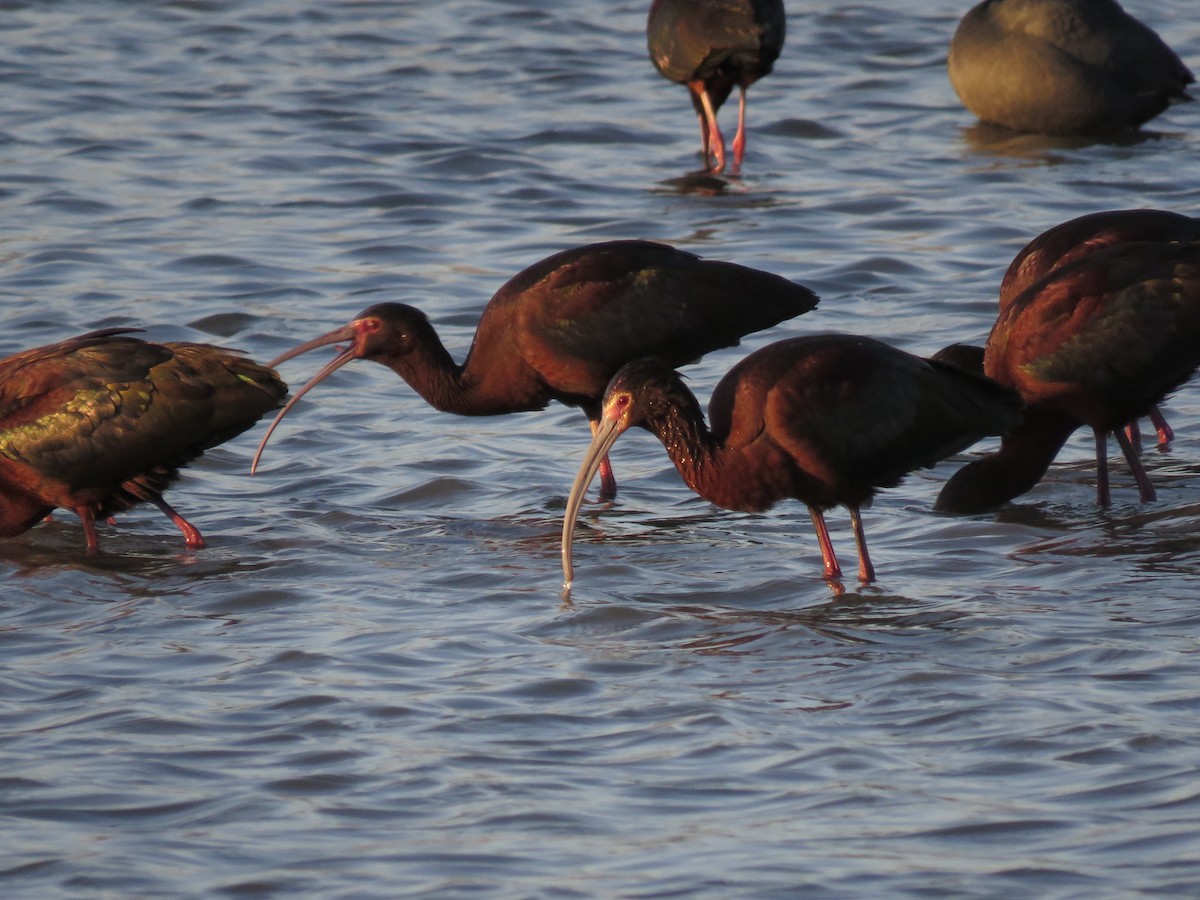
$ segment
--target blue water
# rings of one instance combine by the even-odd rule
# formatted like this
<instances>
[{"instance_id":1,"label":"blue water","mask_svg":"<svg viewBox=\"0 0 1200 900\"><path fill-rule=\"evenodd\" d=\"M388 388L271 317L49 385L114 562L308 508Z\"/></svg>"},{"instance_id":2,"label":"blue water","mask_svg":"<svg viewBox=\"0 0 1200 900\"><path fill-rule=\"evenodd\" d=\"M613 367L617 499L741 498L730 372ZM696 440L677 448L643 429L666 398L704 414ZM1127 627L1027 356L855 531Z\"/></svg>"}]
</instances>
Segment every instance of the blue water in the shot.
<instances>
[{"instance_id":1,"label":"blue water","mask_svg":"<svg viewBox=\"0 0 1200 900\"><path fill-rule=\"evenodd\" d=\"M1121 466L1111 511L1095 509L1090 438L1073 440L1043 484L1001 513L964 519L934 515L931 501L961 458L912 476L864 515L880 581L837 597L824 581L807 512L795 502L758 516L719 511L686 491L653 438L631 433L613 453L623 494L612 509L584 508L571 601L562 601L557 542L565 496L589 437L577 410L464 420L433 412L390 372L366 363L346 368L299 405L272 442L258 476L247 473L263 425L195 463L169 497L210 540L194 553L155 510L135 510L101 531L102 556L85 557L79 526L68 513L0 547L0 894L6 897L481 895L490 897L714 895L1089 897L1200 893L1200 537L1200 395L1187 386L1165 407L1178 439L1147 462L1160 499L1144 507ZM785 335L830 329L870 334L918 353L987 335L1003 268L1027 239L1068 217L1110 207L1200 210L1200 105L1173 107L1137 139L1107 142L1005 136L980 127L958 103L943 72L946 46L966 3L931 0L912 13L885 2L789 7L788 43L773 75L751 89L746 167L740 179L697 178L699 134L684 89L661 80L644 55L645 4L466 2L7 2L0 13L0 312L5 353L105 326L143 326L151 338L219 341L264 360L384 299L423 307L460 360L485 300L514 272L558 249L607 238L645 237L792 276L823 296L819 310L692 366L689 380L701 397L744 352ZM1129 6L1200 69L1200 20L1187 0ZM829 516L844 565L854 560L848 519ZM297 385L321 362L308 356L282 368Z\"/></svg>"}]
</instances>

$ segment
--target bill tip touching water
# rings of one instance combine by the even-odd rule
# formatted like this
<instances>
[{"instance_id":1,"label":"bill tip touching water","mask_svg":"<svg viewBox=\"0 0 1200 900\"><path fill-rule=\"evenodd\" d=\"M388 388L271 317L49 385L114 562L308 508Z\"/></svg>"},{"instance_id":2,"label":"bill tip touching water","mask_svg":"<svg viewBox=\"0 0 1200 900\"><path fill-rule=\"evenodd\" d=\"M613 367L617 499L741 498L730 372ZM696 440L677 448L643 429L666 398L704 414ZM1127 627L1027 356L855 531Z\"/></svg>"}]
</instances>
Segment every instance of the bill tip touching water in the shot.
<instances>
[{"instance_id":1,"label":"bill tip touching water","mask_svg":"<svg viewBox=\"0 0 1200 900\"><path fill-rule=\"evenodd\" d=\"M636 425L652 432L663 444L687 486L704 498L726 509L760 513L784 498L796 498L808 506L821 551L825 579L836 582L843 576L824 521L824 512L835 506L848 507L858 549L860 582L875 580L860 513L879 489L894 486L913 469L930 466L986 436L1005 433L1020 422L1022 403L1015 393L981 376L912 355L869 337L827 334L781 340L752 353L732 368L713 390L707 425L695 396L671 368L654 359L634 361L618 371L605 394L600 423L570 491L564 516L561 550L565 590L574 580L572 549L576 519L587 488L600 462L623 432Z\"/></svg>"}]
</instances>

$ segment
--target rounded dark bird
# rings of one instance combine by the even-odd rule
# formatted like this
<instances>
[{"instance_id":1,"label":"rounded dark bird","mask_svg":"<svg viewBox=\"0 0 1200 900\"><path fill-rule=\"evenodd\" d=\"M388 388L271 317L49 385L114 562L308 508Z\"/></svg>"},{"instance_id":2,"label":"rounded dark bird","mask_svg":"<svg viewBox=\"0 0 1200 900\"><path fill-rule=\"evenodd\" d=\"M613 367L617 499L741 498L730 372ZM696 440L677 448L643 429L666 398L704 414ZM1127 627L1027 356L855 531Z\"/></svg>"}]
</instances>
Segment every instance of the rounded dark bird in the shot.
<instances>
[{"instance_id":1,"label":"rounded dark bird","mask_svg":"<svg viewBox=\"0 0 1200 900\"><path fill-rule=\"evenodd\" d=\"M1023 423L1002 439L1000 450L965 466L950 479L937 499L938 510L967 513L988 510L1031 489L1039 481L1067 439L1078 427L1089 426L1094 434L1097 459L1097 503L1109 505L1106 435L1113 432L1134 474L1142 501L1154 500L1155 492L1122 426L1147 414L1169 393L1190 378L1200 363L1200 240L1123 242L1092 252L1056 269L1018 295L1001 313L989 337L983 358L986 375L1018 391L1027 405Z\"/></svg>"},{"instance_id":2,"label":"rounded dark bird","mask_svg":"<svg viewBox=\"0 0 1200 900\"><path fill-rule=\"evenodd\" d=\"M1002 281L1000 292L1000 309L1004 310L1031 285L1057 268L1102 248L1137 241L1175 241L1200 239L1200 219L1165 210L1151 209L1105 211L1084 215L1048 229L1024 247L1012 261ZM1166 446L1174 437L1174 433L1158 407L1154 405L1147 414L1156 431L1159 447ZM1136 448L1141 444L1138 424L1135 419L1126 425L1127 434Z\"/></svg>"},{"instance_id":3,"label":"rounded dark bird","mask_svg":"<svg viewBox=\"0 0 1200 900\"><path fill-rule=\"evenodd\" d=\"M389 302L367 308L347 325L297 347L272 361L272 367L317 347L344 342L351 345L316 374L281 411L260 445L259 455L275 427L296 401L330 374L353 359L368 359L390 367L436 409L467 416L497 415L542 409L552 400L582 408L594 427L607 383L624 362L647 356L660 357L673 367L690 363L712 350L736 345L741 337L811 310L819 300L809 289L776 275L731 263L704 259L666 245L642 241L616 241L582 246L557 253L523 270L498 290L484 310L464 364L455 364L424 314L410 306ZM602 500L615 496L616 482L606 465L601 492Z\"/></svg>"},{"instance_id":4,"label":"rounded dark bird","mask_svg":"<svg viewBox=\"0 0 1200 900\"><path fill-rule=\"evenodd\" d=\"M22 534L56 508L71 509L82 522L89 554L99 551L95 522L141 502L150 502L174 521L191 549L205 546L200 532L168 505L161 495L178 476L180 467L251 427L265 414L280 405L288 389L275 373L229 350L193 343L151 343L129 336L130 329L105 329L20 353L0 361L0 538Z\"/></svg>"},{"instance_id":5,"label":"rounded dark bird","mask_svg":"<svg viewBox=\"0 0 1200 900\"><path fill-rule=\"evenodd\" d=\"M573 577L571 554L575 521L584 494L601 460L622 433L636 424L658 436L685 482L699 495L724 508L753 512L767 509L784 498L795 498L808 505L821 549L826 579L840 579L841 573L822 514L836 505L848 507L859 550L859 580L866 582L874 579L859 512L880 488L895 486L912 469L931 466L986 436L1005 432L1019 422L1021 402L1013 392L949 365L927 361L870 338L835 334L784 339L748 355L718 383L708 408L711 427L706 427L698 402L676 373L655 359L632 362L618 371L605 394L600 424L575 481L567 503L562 540L563 572L568 588Z\"/></svg>"},{"instance_id":6,"label":"rounded dark bird","mask_svg":"<svg viewBox=\"0 0 1200 900\"><path fill-rule=\"evenodd\" d=\"M1071 263L1099 250L1132 242L1168 242L1200 239L1200 219L1164 210L1150 209L1104 211L1080 216L1048 229L1029 242L1012 260L1002 280L999 296L1001 316L1024 291L1059 267ZM983 373L984 348L961 344L955 344L940 351L934 358L953 363L970 371ZM1159 409L1152 406L1149 416L1157 432L1159 446L1165 446L1174 438L1173 432ZM1136 420L1126 425L1131 442L1137 445L1140 439Z\"/></svg>"},{"instance_id":7,"label":"rounded dark bird","mask_svg":"<svg viewBox=\"0 0 1200 900\"><path fill-rule=\"evenodd\" d=\"M1024 132L1067 135L1111 133L1139 127L1173 102L1190 99L1185 88L1195 80L1192 73L1155 32L1125 12L1115 0L983 0L963 17L951 42L948 59L948 77L964 105L982 121Z\"/></svg>"},{"instance_id":8,"label":"rounded dark bird","mask_svg":"<svg viewBox=\"0 0 1200 900\"><path fill-rule=\"evenodd\" d=\"M648 18L647 41L651 62L664 77L687 87L700 124L703 157L709 172L723 172L726 158L725 143L717 122L717 112L736 86L739 90L738 128L733 143L735 172L742 163L745 146L746 89L771 71L785 40L785 14L782 0L653 0Z\"/></svg>"}]
</instances>

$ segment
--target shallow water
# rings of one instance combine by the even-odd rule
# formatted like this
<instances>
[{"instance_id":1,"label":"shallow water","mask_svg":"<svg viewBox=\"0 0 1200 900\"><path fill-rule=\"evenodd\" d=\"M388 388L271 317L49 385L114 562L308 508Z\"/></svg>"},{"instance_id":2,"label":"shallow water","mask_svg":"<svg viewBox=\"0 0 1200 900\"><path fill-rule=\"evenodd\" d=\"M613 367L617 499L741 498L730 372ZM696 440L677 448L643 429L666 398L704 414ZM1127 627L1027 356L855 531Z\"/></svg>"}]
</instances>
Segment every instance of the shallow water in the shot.
<instances>
[{"instance_id":1,"label":"shallow water","mask_svg":"<svg viewBox=\"0 0 1200 900\"><path fill-rule=\"evenodd\" d=\"M274 439L258 476L246 474L260 427L195 464L170 495L210 541L194 554L157 512L136 510L101 532L103 555L89 559L70 515L0 545L0 891L6 896L266 896L779 894L1069 897L1200 891L1199 683L1200 397L1188 386L1166 406L1178 440L1148 461L1160 500L1143 507L1122 469L1110 512L1095 509L1090 442L1080 435L1037 489L1000 514L958 520L930 512L954 459L881 495L865 518L880 582L836 596L825 583L806 510L793 503L759 516L719 511L688 493L651 437L632 433L613 452L623 494L613 508L584 507L571 601L562 601L557 541L565 495L589 437L574 409L471 421L434 413L388 371L364 364L346 368L299 406ZM741 179L696 177L698 133L683 89L661 80L644 57L644 3L187 3L5 3L0 23L4 110L0 120L0 306L7 352L106 326L144 326L152 338L221 341L265 360L384 298L421 305L460 359L483 303L511 274L555 250L595 240L641 236L782 273L818 291L821 308L689 369L701 397L744 352L784 335L834 329L871 334L918 353L987 335L1003 268L1023 243L1052 224L1092 210L1145 206L1197 211L1199 107L1174 107L1134 141L1095 142L1007 136L979 127L959 105L944 75L944 51L963 4L932 0L912 15L883 2L790 9L789 40L775 73L751 90L748 159ZM1200 67L1200 20L1185 0L1130 6ZM845 564L854 559L847 518L829 516ZM317 367L311 356L283 366L297 384Z\"/></svg>"}]
</instances>

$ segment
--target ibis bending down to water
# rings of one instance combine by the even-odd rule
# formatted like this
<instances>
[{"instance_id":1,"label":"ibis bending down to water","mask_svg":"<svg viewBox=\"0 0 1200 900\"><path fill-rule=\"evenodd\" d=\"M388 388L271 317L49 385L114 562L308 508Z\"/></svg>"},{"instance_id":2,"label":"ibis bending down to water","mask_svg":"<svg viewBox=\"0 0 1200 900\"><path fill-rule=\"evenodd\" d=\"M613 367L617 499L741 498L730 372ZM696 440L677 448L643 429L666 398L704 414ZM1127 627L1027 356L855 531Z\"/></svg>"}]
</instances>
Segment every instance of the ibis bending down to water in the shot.
<instances>
[{"instance_id":1,"label":"ibis bending down to water","mask_svg":"<svg viewBox=\"0 0 1200 900\"><path fill-rule=\"evenodd\" d=\"M89 554L99 551L95 522L142 501L152 503L176 524L191 549L205 546L200 532L168 505L161 495L186 463L251 427L267 412L280 406L288 387L270 370L222 348L192 343L150 343L131 336L125 329L106 329L19 353L0 361L0 537L14 537L30 528L57 507L72 510L82 522Z\"/></svg>"},{"instance_id":2,"label":"ibis bending down to water","mask_svg":"<svg viewBox=\"0 0 1200 900\"><path fill-rule=\"evenodd\" d=\"M709 407L710 428L706 427L697 400L674 371L655 360L632 361L617 373L605 394L600 425L572 487L567 504L562 539L563 571L568 587L573 577L571 554L575 520L585 492L601 460L622 433L637 424L658 436L684 480L697 494L724 508L762 512L784 498L797 498L809 507L822 553L826 579L842 576L823 518L823 511L837 505L848 506L859 552L859 579L866 583L874 578L859 512L880 488L894 486L913 469L930 466L986 436L1006 432L1019 421L1021 402L1012 391L950 365L927 361L867 337L834 334L787 339L769 345L745 357L716 386Z\"/></svg>"},{"instance_id":3,"label":"ibis bending down to water","mask_svg":"<svg viewBox=\"0 0 1200 900\"><path fill-rule=\"evenodd\" d=\"M733 143L735 172L742 163L745 145L746 90L751 84L770 73L785 40L785 12L782 0L653 0L647 21L647 42L652 63L665 78L686 86L699 119L704 163L709 172L723 172L726 159L725 143L717 123L717 112L736 85L740 93L737 131Z\"/></svg>"},{"instance_id":4,"label":"ibis bending down to water","mask_svg":"<svg viewBox=\"0 0 1200 900\"><path fill-rule=\"evenodd\" d=\"M498 415L544 408L552 399L583 409L594 429L607 383L624 363L650 355L675 366L686 364L713 350L736 345L741 337L813 309L818 298L808 289L776 275L726 262L706 260L666 245L642 241L616 241L582 246L557 253L523 270L502 286L484 309L465 363L458 366L447 352L425 315L411 306L386 302L366 309L345 326L299 346L272 361L272 367L317 347L348 341L349 347L320 370L280 412L260 444L259 455L276 426L297 400L337 369L355 359L373 360L391 368L436 409L463 415ZM611 499L617 488L607 463L602 473L601 499Z\"/></svg>"},{"instance_id":5,"label":"ibis bending down to water","mask_svg":"<svg viewBox=\"0 0 1200 900\"><path fill-rule=\"evenodd\" d=\"M1175 102L1189 99L1185 88L1195 80L1191 72L1155 32L1125 12L1115 0L984 0L965 14L952 40L948 57L948 76L964 105L983 121L1023 132L1047 134L1099 134L1137 128Z\"/></svg>"},{"instance_id":6,"label":"ibis bending down to water","mask_svg":"<svg viewBox=\"0 0 1200 900\"><path fill-rule=\"evenodd\" d=\"M1169 393L1190 378L1200 363L1200 240L1123 242L1086 254L1034 283L1003 309L989 337L983 358L986 375L1018 391L1027 405L1024 421L1002 440L1000 450L965 466L950 479L936 501L939 510L962 513L983 512L1027 491L1038 482L1070 435L1081 426L1089 426L1094 433L1097 461L1097 503L1109 505L1106 437L1113 432L1134 474L1142 501L1154 500L1155 492L1122 426L1147 414Z\"/></svg>"}]
</instances>

